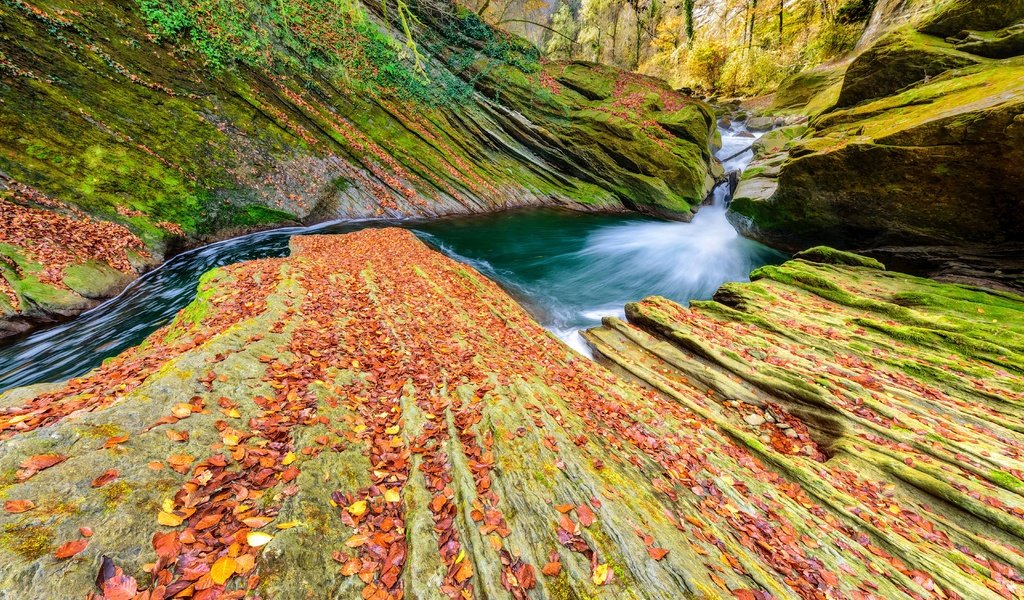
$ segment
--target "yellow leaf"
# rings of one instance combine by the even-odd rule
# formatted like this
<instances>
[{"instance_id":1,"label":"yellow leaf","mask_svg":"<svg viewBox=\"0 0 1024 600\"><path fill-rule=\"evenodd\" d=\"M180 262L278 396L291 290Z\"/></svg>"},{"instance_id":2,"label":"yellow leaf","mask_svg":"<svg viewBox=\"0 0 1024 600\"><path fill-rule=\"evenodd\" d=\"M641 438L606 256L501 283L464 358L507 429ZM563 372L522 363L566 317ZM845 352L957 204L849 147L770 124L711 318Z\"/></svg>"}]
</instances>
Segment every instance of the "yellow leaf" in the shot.
<instances>
[{"instance_id":1,"label":"yellow leaf","mask_svg":"<svg viewBox=\"0 0 1024 600\"><path fill-rule=\"evenodd\" d=\"M400 429L399 425L395 425L385 429L385 433L388 435L395 435L399 433Z\"/></svg>"},{"instance_id":2,"label":"yellow leaf","mask_svg":"<svg viewBox=\"0 0 1024 600\"><path fill-rule=\"evenodd\" d=\"M354 503L347 507L347 511L354 516L359 517L366 513L367 509L367 501L359 501Z\"/></svg>"},{"instance_id":3,"label":"yellow leaf","mask_svg":"<svg viewBox=\"0 0 1024 600\"><path fill-rule=\"evenodd\" d=\"M385 501L395 503L400 502L401 498L399 490L396 488L388 488L384 494Z\"/></svg>"},{"instance_id":4,"label":"yellow leaf","mask_svg":"<svg viewBox=\"0 0 1024 600\"><path fill-rule=\"evenodd\" d=\"M593 572L592 579L595 585L604 585L608 579L609 569L607 564L600 564L595 567Z\"/></svg>"},{"instance_id":5,"label":"yellow leaf","mask_svg":"<svg viewBox=\"0 0 1024 600\"><path fill-rule=\"evenodd\" d=\"M216 561L211 568L210 573L211 578L217 585L222 585L234 574L237 567L236 560L228 556L224 556Z\"/></svg>"},{"instance_id":6,"label":"yellow leaf","mask_svg":"<svg viewBox=\"0 0 1024 600\"><path fill-rule=\"evenodd\" d=\"M354 548L364 545L368 540L368 536L361 534L355 534L346 541L345 545L350 548Z\"/></svg>"},{"instance_id":7,"label":"yellow leaf","mask_svg":"<svg viewBox=\"0 0 1024 600\"><path fill-rule=\"evenodd\" d=\"M172 415L178 418L184 418L189 416L192 412L192 405L185 403L178 403L171 409Z\"/></svg>"},{"instance_id":8,"label":"yellow leaf","mask_svg":"<svg viewBox=\"0 0 1024 600\"><path fill-rule=\"evenodd\" d=\"M460 548L460 550L454 562L457 564L458 563L465 559L466 554L464 548Z\"/></svg>"},{"instance_id":9,"label":"yellow leaf","mask_svg":"<svg viewBox=\"0 0 1024 600\"><path fill-rule=\"evenodd\" d=\"M287 466L294 462L297 458L294 452L289 452L282 458L282 465Z\"/></svg>"},{"instance_id":10,"label":"yellow leaf","mask_svg":"<svg viewBox=\"0 0 1024 600\"><path fill-rule=\"evenodd\" d=\"M354 433L358 434L366 430L366 425L362 424L358 424L353 427L353 429Z\"/></svg>"},{"instance_id":11,"label":"yellow leaf","mask_svg":"<svg viewBox=\"0 0 1024 600\"><path fill-rule=\"evenodd\" d=\"M222 438L223 443L228 446L236 446L239 442L239 437L234 434L225 434Z\"/></svg>"},{"instance_id":12,"label":"yellow leaf","mask_svg":"<svg viewBox=\"0 0 1024 600\"><path fill-rule=\"evenodd\" d=\"M157 519L159 524L164 526L175 527L181 525L183 518L168 512L160 511Z\"/></svg>"},{"instance_id":13,"label":"yellow leaf","mask_svg":"<svg viewBox=\"0 0 1024 600\"><path fill-rule=\"evenodd\" d=\"M276 528L280 530L289 529L301 524L301 522L297 520L285 522L276 525Z\"/></svg>"},{"instance_id":14,"label":"yellow leaf","mask_svg":"<svg viewBox=\"0 0 1024 600\"><path fill-rule=\"evenodd\" d=\"M264 545L271 541L274 537L272 535L260 532L248 532L246 540L248 545L252 547L259 547Z\"/></svg>"},{"instance_id":15,"label":"yellow leaf","mask_svg":"<svg viewBox=\"0 0 1024 600\"><path fill-rule=\"evenodd\" d=\"M230 409L222 409L221 413L230 418L240 418L241 414L236 408L232 408Z\"/></svg>"},{"instance_id":16,"label":"yellow leaf","mask_svg":"<svg viewBox=\"0 0 1024 600\"><path fill-rule=\"evenodd\" d=\"M174 504L172 500L168 498L164 498L162 502L162 510L166 512L172 512L174 508Z\"/></svg>"}]
</instances>

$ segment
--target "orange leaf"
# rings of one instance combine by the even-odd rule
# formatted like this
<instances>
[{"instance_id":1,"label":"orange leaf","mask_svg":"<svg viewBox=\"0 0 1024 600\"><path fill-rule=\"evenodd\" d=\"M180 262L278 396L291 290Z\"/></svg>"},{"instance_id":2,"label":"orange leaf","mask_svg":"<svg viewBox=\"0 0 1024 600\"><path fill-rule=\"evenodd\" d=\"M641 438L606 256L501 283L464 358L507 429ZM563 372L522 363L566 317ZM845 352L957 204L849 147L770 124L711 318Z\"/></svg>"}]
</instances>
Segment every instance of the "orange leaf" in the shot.
<instances>
[{"instance_id":1,"label":"orange leaf","mask_svg":"<svg viewBox=\"0 0 1024 600\"><path fill-rule=\"evenodd\" d=\"M581 525L588 528L595 520L595 515L587 504L582 504L576 507L577 516Z\"/></svg>"},{"instance_id":2,"label":"orange leaf","mask_svg":"<svg viewBox=\"0 0 1024 600\"><path fill-rule=\"evenodd\" d=\"M101 487L117 478L119 474L116 469L109 469L92 481L92 487L97 488Z\"/></svg>"},{"instance_id":3,"label":"orange leaf","mask_svg":"<svg viewBox=\"0 0 1024 600\"><path fill-rule=\"evenodd\" d=\"M89 539L80 539L67 542L58 548L54 555L58 559L67 559L83 551L89 544Z\"/></svg>"},{"instance_id":4,"label":"orange leaf","mask_svg":"<svg viewBox=\"0 0 1024 600\"><path fill-rule=\"evenodd\" d=\"M659 561L661 560L668 554L669 550L663 548L659 548L651 546L647 548L648 553L654 560Z\"/></svg>"},{"instance_id":5,"label":"orange leaf","mask_svg":"<svg viewBox=\"0 0 1024 600\"><path fill-rule=\"evenodd\" d=\"M9 513L22 513L32 509L36 506L31 500L19 499L17 500L9 500L4 503L4 510Z\"/></svg>"},{"instance_id":6,"label":"orange leaf","mask_svg":"<svg viewBox=\"0 0 1024 600\"><path fill-rule=\"evenodd\" d=\"M541 571L544 575L551 577L557 576L560 572L562 567L561 563L557 561L547 562L542 568Z\"/></svg>"}]
</instances>

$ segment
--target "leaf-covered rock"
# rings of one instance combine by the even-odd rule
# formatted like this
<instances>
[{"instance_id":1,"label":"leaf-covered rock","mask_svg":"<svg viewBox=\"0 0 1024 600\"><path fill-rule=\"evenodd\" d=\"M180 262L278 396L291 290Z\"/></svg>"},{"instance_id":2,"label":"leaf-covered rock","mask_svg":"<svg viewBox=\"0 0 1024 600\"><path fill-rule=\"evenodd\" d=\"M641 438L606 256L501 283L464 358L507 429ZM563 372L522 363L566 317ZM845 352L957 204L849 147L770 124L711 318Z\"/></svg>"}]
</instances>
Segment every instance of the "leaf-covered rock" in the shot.
<instances>
[{"instance_id":1,"label":"leaf-covered rock","mask_svg":"<svg viewBox=\"0 0 1024 600\"><path fill-rule=\"evenodd\" d=\"M655 298L628 311L645 330L613 321L590 337L621 376L578 356L537 325L511 298L473 270L429 249L406 230L381 229L341 236L294 237L291 257L236 264L204 278L202 319L180 318L142 344L81 378L9 391L0 400L0 495L33 503L31 510L0 513L0 588L26 599L137 592L152 597L363 597L630 598L997 597L1018 592L1022 518L1019 499L1020 299L935 284L870 268L796 262L757 273L756 283L726 288L736 307L755 297L763 316L711 303L689 310ZM47 463L46 467L19 481L16 470ZM97 488L91 484L112 468L118 477ZM969 318L948 320L949 305ZM756 428L742 417L757 413Z\"/></svg>"}]
</instances>

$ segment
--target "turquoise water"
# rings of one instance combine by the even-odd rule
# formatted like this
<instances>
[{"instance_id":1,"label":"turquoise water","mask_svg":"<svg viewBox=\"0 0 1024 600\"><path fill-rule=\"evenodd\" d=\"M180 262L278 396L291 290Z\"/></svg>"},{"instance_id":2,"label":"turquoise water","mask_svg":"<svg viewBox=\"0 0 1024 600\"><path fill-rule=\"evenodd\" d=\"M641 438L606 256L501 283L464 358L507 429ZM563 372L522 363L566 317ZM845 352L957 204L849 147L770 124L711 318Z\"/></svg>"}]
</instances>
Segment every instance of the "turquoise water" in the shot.
<instances>
[{"instance_id":1,"label":"turquoise water","mask_svg":"<svg viewBox=\"0 0 1024 600\"><path fill-rule=\"evenodd\" d=\"M604 315L622 315L624 303L659 294L682 303L709 298L723 282L745 280L751 270L764 264L781 262L786 256L738 235L726 219L726 190L723 186L716 192L713 204L701 208L691 223L670 222L632 215L599 215L551 209L538 209L420 222L363 221L277 229L225 240L181 254L131 284L121 295L66 323L36 331L0 346L0 391L27 384L63 380L89 371L103 360L141 342L150 333L169 322L194 297L199 276L213 268L256 258L286 256L290 236L313 233L343 233L368 227L399 226L413 230L419 237L452 257L463 260L497 282L526 306L540 323L582 352L588 353L578 331L598 324ZM749 144L749 140L727 137L724 152L730 154Z\"/></svg>"}]
</instances>

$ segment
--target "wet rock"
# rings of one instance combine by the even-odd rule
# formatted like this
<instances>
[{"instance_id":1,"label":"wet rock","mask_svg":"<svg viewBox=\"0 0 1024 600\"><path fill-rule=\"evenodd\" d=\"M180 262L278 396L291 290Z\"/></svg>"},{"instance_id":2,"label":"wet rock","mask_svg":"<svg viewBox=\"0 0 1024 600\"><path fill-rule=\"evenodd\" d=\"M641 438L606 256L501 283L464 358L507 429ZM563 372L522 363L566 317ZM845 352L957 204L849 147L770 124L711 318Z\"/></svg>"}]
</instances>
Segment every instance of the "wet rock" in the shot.
<instances>
[{"instance_id":1,"label":"wet rock","mask_svg":"<svg viewBox=\"0 0 1024 600\"><path fill-rule=\"evenodd\" d=\"M752 117L746 120L746 126L750 131L759 132L767 131L771 129L775 126L775 117L760 116L756 117Z\"/></svg>"}]
</instances>

